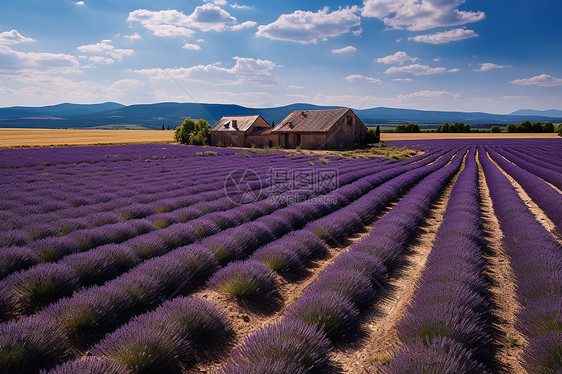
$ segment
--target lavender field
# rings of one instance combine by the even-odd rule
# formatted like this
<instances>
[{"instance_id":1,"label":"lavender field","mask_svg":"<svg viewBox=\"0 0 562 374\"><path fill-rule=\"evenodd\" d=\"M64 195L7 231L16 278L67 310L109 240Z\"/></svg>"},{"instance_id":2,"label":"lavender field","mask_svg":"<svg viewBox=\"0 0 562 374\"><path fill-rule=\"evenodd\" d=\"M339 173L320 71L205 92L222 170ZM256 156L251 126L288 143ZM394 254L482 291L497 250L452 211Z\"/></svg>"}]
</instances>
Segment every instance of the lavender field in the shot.
<instances>
[{"instance_id":1,"label":"lavender field","mask_svg":"<svg viewBox=\"0 0 562 374\"><path fill-rule=\"evenodd\" d=\"M407 160L277 152L264 152L168 145L147 145L0 150L0 373L269 373L562 373L562 141L558 139L477 140L395 141L391 145L418 149L424 152Z\"/></svg>"}]
</instances>

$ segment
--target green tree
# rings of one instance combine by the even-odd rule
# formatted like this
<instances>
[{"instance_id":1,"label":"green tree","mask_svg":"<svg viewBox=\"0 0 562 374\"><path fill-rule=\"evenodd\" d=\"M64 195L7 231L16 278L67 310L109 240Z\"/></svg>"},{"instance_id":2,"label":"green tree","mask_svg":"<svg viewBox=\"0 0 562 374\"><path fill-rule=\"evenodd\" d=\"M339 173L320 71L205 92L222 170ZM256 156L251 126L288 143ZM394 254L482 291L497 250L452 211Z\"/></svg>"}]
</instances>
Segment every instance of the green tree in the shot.
<instances>
[{"instance_id":1,"label":"green tree","mask_svg":"<svg viewBox=\"0 0 562 374\"><path fill-rule=\"evenodd\" d=\"M532 132L532 124L527 120L520 124L522 129L524 130L522 131L517 131L519 132L523 132L528 133Z\"/></svg>"},{"instance_id":2,"label":"green tree","mask_svg":"<svg viewBox=\"0 0 562 374\"><path fill-rule=\"evenodd\" d=\"M554 126L551 122L547 122L542 125L543 131L543 132L547 133L551 133L554 132Z\"/></svg>"},{"instance_id":3,"label":"green tree","mask_svg":"<svg viewBox=\"0 0 562 374\"><path fill-rule=\"evenodd\" d=\"M562 124L560 124L558 128L558 136L561 136L562 138Z\"/></svg>"},{"instance_id":4,"label":"green tree","mask_svg":"<svg viewBox=\"0 0 562 374\"><path fill-rule=\"evenodd\" d=\"M515 124L508 124L506 130L506 132L510 133L514 133L517 132L517 128Z\"/></svg>"},{"instance_id":5,"label":"green tree","mask_svg":"<svg viewBox=\"0 0 562 374\"><path fill-rule=\"evenodd\" d=\"M501 131L500 127L498 126L492 126L490 130L490 133L500 133Z\"/></svg>"},{"instance_id":6,"label":"green tree","mask_svg":"<svg viewBox=\"0 0 562 374\"><path fill-rule=\"evenodd\" d=\"M420 131L418 124L412 123L408 123L410 124L406 125L406 131L404 132L411 133L419 133Z\"/></svg>"},{"instance_id":7,"label":"green tree","mask_svg":"<svg viewBox=\"0 0 562 374\"><path fill-rule=\"evenodd\" d=\"M536 133L541 133L543 131L542 124L539 122L533 122L531 125L531 132Z\"/></svg>"},{"instance_id":8,"label":"green tree","mask_svg":"<svg viewBox=\"0 0 562 374\"><path fill-rule=\"evenodd\" d=\"M449 126L448 122L443 124L439 125L436 130L436 132L442 133L443 132L448 132ZM447 131L444 130L446 129Z\"/></svg>"},{"instance_id":9,"label":"green tree","mask_svg":"<svg viewBox=\"0 0 562 374\"><path fill-rule=\"evenodd\" d=\"M377 127L375 131L375 143L379 143L380 141L380 127L378 124Z\"/></svg>"},{"instance_id":10,"label":"green tree","mask_svg":"<svg viewBox=\"0 0 562 374\"><path fill-rule=\"evenodd\" d=\"M404 124L400 124L395 127L395 132L399 133L403 133L406 132L406 126Z\"/></svg>"},{"instance_id":11,"label":"green tree","mask_svg":"<svg viewBox=\"0 0 562 374\"><path fill-rule=\"evenodd\" d=\"M175 129L175 139L179 142L183 144L198 145L210 145L210 126L206 120L200 119L195 122L187 117L180 126Z\"/></svg>"},{"instance_id":12,"label":"green tree","mask_svg":"<svg viewBox=\"0 0 562 374\"><path fill-rule=\"evenodd\" d=\"M466 133L470 133L471 129L469 124L465 124L464 127L464 132Z\"/></svg>"}]
</instances>

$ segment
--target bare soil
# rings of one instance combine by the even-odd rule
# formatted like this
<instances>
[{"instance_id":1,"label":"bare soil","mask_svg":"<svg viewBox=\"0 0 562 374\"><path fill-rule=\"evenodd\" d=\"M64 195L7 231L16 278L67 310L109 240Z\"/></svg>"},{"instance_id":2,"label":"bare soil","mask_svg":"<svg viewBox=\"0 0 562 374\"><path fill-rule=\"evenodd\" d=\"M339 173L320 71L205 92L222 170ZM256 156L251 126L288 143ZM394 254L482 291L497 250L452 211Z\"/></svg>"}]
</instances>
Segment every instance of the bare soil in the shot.
<instances>
[{"instance_id":1,"label":"bare soil","mask_svg":"<svg viewBox=\"0 0 562 374\"><path fill-rule=\"evenodd\" d=\"M332 361L341 373L374 373L381 370L386 362L401 346L397 331L397 325L406 314L415 292L417 283L421 276L435 239L436 233L440 225L449 200L450 193L457 178L464 167L464 159L460 170L444 189L439 199L432 207L425 221L420 227L419 235L407 250L405 257L405 266L392 273L388 285L387 292L383 300L364 316L365 324L365 337L357 346L341 349L333 353Z\"/></svg>"},{"instance_id":2,"label":"bare soil","mask_svg":"<svg viewBox=\"0 0 562 374\"><path fill-rule=\"evenodd\" d=\"M495 344L497 345L496 360L501 370L506 373L515 374L527 374L521 365L520 360L525 340L522 334L515 328L516 314L520 306L516 298L516 281L510 265L510 260L502 244L502 232L494 212L488 186L481 166L477 158L479 173L479 188L481 203L481 212L488 252L486 258L488 262L487 271L492 284L490 290L492 296L491 300L494 306L493 314L496 319L495 328L497 332Z\"/></svg>"}]
</instances>

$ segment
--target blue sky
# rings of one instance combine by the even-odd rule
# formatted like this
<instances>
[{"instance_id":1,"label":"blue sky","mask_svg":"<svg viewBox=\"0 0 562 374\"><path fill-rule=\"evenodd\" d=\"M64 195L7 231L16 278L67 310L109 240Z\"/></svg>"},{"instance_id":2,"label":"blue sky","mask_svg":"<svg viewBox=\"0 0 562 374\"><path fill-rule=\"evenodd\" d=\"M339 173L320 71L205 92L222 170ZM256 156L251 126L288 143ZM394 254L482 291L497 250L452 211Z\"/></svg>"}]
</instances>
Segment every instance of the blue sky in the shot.
<instances>
[{"instance_id":1,"label":"blue sky","mask_svg":"<svg viewBox=\"0 0 562 374\"><path fill-rule=\"evenodd\" d=\"M562 109L562 29L559 24L562 6L558 0L540 0L533 2L521 0L425 0L301 1L210 0L200 1L19 0L0 2L0 107L16 105L37 106L63 102L86 103L113 101L125 104L150 103L163 101L229 103L255 107L279 106L297 102L365 108L381 106L433 110L485 111L495 113L507 113L522 108L543 109Z\"/></svg>"}]
</instances>

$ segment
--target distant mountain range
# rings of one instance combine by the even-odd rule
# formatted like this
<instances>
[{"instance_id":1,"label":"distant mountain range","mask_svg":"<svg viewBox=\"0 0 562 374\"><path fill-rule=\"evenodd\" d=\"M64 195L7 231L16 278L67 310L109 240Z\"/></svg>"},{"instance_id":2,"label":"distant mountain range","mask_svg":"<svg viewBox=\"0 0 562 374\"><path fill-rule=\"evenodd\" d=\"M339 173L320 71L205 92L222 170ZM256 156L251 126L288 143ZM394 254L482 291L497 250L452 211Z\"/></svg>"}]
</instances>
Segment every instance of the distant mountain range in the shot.
<instances>
[{"instance_id":1,"label":"distant mountain range","mask_svg":"<svg viewBox=\"0 0 562 374\"><path fill-rule=\"evenodd\" d=\"M177 126L187 117L195 119L203 118L212 124L225 115L250 115L259 114L271 123L278 123L289 113L294 110L311 110L340 108L336 106L320 106L302 103L298 103L280 107L268 108L250 108L237 105L184 103L161 103L125 106L117 103L108 102L99 104L71 104L67 103L41 107L19 107L0 108L0 127L9 128L86 128L90 127L103 128L139 128L160 129L163 124L172 128ZM458 121L477 126L487 127L491 124L519 123L525 120L538 121L562 122L562 110L539 111L524 109L505 115L476 112L459 112L429 111L379 107L354 111L365 124L392 124L411 122L419 123L422 127L445 122L453 123Z\"/></svg>"}]
</instances>

